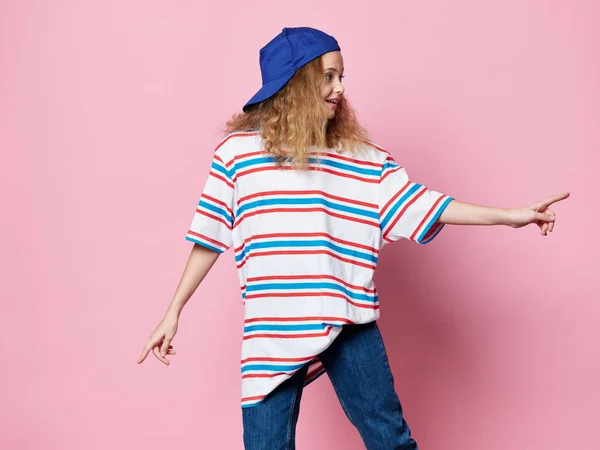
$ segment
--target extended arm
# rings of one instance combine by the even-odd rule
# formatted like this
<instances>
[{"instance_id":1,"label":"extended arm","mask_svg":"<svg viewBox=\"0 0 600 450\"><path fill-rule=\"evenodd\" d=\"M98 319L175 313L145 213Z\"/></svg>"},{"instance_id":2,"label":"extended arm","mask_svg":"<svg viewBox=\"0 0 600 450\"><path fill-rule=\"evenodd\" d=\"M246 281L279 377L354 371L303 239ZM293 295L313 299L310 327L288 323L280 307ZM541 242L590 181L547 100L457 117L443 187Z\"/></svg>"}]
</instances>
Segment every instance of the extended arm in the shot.
<instances>
[{"instance_id":1,"label":"extended arm","mask_svg":"<svg viewBox=\"0 0 600 450\"><path fill-rule=\"evenodd\" d=\"M528 207L509 209L476 205L455 200L451 201L438 219L439 223L461 225L505 225L517 228L533 223L537 224L540 228L542 236L553 230L556 214L548 207L554 203L566 199L571 194L567 193L563 193L548 198L540 202L534 204Z\"/></svg>"}]
</instances>

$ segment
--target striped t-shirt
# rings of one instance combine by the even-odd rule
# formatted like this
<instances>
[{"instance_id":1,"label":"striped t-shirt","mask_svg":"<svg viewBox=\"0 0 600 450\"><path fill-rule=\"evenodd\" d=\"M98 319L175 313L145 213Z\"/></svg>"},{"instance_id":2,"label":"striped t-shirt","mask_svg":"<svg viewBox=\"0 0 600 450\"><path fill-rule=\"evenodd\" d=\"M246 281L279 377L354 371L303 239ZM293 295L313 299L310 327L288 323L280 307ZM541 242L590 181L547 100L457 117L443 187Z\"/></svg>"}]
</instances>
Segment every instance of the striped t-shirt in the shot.
<instances>
[{"instance_id":1,"label":"striped t-shirt","mask_svg":"<svg viewBox=\"0 0 600 450\"><path fill-rule=\"evenodd\" d=\"M254 406L305 364L309 364L306 385L325 372L318 357L335 339L344 324L363 324L379 319L379 303L373 277L381 248L387 243L406 238L423 244L431 241L444 225L436 221L452 198L410 181L405 171L388 152L370 142L366 143L362 152L341 154L331 148L312 153L308 170L292 170L288 163L279 168L273 158L264 153L259 132L236 132L226 137L217 147L209 174L186 239L221 253L233 246L245 312L241 367L242 379L242 408Z\"/></svg>"}]
</instances>

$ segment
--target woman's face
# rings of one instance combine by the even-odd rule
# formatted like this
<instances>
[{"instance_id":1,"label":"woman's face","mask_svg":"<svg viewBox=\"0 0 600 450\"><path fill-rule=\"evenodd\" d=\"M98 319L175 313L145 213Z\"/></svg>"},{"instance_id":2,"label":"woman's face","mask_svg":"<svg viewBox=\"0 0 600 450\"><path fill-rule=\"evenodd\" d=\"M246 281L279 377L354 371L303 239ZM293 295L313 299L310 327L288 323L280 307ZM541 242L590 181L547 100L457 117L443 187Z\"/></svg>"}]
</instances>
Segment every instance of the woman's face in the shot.
<instances>
[{"instance_id":1,"label":"woman's face","mask_svg":"<svg viewBox=\"0 0 600 450\"><path fill-rule=\"evenodd\" d=\"M322 88L322 96L327 105L328 119L332 119L335 116L339 101L344 93L344 89L342 83L344 69L343 64L343 59L340 51L328 52L322 56L322 60L324 69L324 76Z\"/></svg>"}]
</instances>

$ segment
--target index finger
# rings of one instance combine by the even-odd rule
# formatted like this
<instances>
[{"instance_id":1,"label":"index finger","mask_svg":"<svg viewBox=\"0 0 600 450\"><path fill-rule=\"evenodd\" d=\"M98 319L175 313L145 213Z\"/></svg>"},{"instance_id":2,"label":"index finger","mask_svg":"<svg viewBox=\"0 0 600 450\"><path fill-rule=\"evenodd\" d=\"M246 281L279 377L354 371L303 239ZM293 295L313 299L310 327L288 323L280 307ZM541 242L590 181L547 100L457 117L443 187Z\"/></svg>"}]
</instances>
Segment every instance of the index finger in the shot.
<instances>
[{"instance_id":1,"label":"index finger","mask_svg":"<svg viewBox=\"0 0 600 450\"><path fill-rule=\"evenodd\" d=\"M152 347L146 346L145 346L137 362L139 364L143 362L146 358Z\"/></svg>"},{"instance_id":2,"label":"index finger","mask_svg":"<svg viewBox=\"0 0 600 450\"><path fill-rule=\"evenodd\" d=\"M570 193L566 192L564 193L558 194L547 198L543 201L541 202L542 210L546 209L548 207L552 204L559 201L563 200L569 197Z\"/></svg>"}]
</instances>

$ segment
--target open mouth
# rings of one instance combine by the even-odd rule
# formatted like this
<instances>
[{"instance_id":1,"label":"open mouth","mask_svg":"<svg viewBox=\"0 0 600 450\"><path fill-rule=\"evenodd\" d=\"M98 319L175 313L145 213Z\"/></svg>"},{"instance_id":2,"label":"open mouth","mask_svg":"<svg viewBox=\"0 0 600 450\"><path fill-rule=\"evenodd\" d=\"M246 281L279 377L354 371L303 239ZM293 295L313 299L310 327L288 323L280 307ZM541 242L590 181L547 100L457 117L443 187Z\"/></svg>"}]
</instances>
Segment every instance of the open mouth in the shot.
<instances>
[{"instance_id":1,"label":"open mouth","mask_svg":"<svg viewBox=\"0 0 600 450\"><path fill-rule=\"evenodd\" d=\"M326 100L327 102L331 104L336 105L338 104L338 100Z\"/></svg>"}]
</instances>

